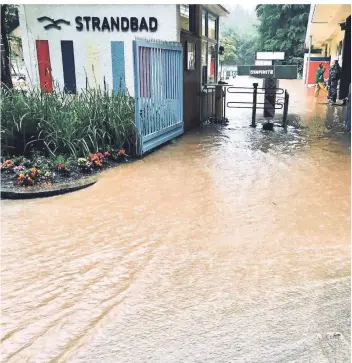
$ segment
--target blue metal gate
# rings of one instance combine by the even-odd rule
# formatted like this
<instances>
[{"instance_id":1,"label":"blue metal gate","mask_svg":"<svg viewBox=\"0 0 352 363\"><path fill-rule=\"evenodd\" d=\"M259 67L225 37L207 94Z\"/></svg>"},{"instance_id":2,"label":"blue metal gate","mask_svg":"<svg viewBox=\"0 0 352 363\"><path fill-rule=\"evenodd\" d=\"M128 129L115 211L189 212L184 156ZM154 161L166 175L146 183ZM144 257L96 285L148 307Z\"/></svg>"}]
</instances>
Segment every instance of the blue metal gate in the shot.
<instances>
[{"instance_id":1,"label":"blue metal gate","mask_svg":"<svg viewBox=\"0 0 352 363\"><path fill-rule=\"evenodd\" d=\"M140 155L184 133L183 114L183 50L181 44L173 42L159 42L143 40L134 40L133 45L135 84L135 117L136 127L139 134L137 151Z\"/></svg>"}]
</instances>

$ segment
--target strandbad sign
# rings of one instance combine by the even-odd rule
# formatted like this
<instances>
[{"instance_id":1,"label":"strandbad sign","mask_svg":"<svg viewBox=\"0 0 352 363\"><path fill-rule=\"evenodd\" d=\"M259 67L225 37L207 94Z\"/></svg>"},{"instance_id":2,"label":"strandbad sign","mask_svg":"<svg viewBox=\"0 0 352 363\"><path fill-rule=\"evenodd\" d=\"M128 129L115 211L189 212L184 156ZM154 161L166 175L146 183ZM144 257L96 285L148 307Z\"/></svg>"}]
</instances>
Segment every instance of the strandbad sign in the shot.
<instances>
[{"instance_id":1,"label":"strandbad sign","mask_svg":"<svg viewBox=\"0 0 352 363\"><path fill-rule=\"evenodd\" d=\"M140 32L144 31L151 32L156 32L158 28L158 20L154 17L145 18L145 17L140 18L134 17L126 18L128 17L105 17L103 18L87 16L78 16L75 18L76 28L77 31L97 31L101 32L108 31L106 32L120 31L125 32L129 31L136 32ZM69 27L72 23L64 19L59 19L55 20L47 16L44 16L37 18L38 22L43 22L47 25L43 25L45 30L53 29L62 30L62 23Z\"/></svg>"}]
</instances>

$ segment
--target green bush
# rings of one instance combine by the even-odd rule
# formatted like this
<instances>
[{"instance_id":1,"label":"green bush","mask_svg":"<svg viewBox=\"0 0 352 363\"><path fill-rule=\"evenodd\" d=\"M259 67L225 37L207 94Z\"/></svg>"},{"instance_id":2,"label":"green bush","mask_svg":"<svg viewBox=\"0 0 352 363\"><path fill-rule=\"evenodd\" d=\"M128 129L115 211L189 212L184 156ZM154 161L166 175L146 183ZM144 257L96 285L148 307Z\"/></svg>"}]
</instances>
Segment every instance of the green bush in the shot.
<instances>
[{"instance_id":1,"label":"green bush","mask_svg":"<svg viewBox=\"0 0 352 363\"><path fill-rule=\"evenodd\" d=\"M32 151L39 151L44 153L48 156L66 155L76 157L85 156L91 152L95 153L101 150L126 148L131 154L135 152L136 131L134 121L134 100L129 95L122 93L115 95L109 92L98 89L92 89L84 90L75 95L65 93L56 87L53 93L47 93L35 88L27 91L7 90L1 93L1 149L3 155L28 155Z\"/></svg>"}]
</instances>

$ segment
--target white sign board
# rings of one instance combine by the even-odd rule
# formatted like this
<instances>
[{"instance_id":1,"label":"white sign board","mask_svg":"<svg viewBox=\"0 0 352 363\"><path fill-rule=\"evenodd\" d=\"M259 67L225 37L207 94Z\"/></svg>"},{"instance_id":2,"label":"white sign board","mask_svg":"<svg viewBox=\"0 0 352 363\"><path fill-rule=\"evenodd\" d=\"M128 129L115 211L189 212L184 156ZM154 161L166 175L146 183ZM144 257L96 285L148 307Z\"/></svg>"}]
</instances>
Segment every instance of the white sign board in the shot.
<instances>
[{"instance_id":1,"label":"white sign board","mask_svg":"<svg viewBox=\"0 0 352 363\"><path fill-rule=\"evenodd\" d=\"M250 75L274 75L274 70L272 69L250 69Z\"/></svg>"},{"instance_id":2,"label":"white sign board","mask_svg":"<svg viewBox=\"0 0 352 363\"><path fill-rule=\"evenodd\" d=\"M283 52L257 52L256 55L256 59L259 60L284 60L285 56L285 53Z\"/></svg>"},{"instance_id":3,"label":"white sign board","mask_svg":"<svg viewBox=\"0 0 352 363\"><path fill-rule=\"evenodd\" d=\"M258 66L263 65L270 65L268 66L272 65L272 61L270 60L255 60L255 65L260 65Z\"/></svg>"}]
</instances>

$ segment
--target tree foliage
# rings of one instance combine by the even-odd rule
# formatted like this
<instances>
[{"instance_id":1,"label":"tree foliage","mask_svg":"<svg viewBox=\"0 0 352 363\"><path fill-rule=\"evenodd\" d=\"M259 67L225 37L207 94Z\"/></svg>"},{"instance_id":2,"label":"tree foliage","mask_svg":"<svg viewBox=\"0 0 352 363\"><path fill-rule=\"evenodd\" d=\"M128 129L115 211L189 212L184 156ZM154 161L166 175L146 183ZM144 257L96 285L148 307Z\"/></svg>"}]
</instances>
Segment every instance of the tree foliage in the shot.
<instances>
[{"instance_id":1,"label":"tree foliage","mask_svg":"<svg viewBox=\"0 0 352 363\"><path fill-rule=\"evenodd\" d=\"M223 36L220 43L224 48L224 54L220 55L220 61L224 64L231 65L236 63L238 58L236 50L236 39L235 34L230 31L227 31Z\"/></svg>"},{"instance_id":2,"label":"tree foliage","mask_svg":"<svg viewBox=\"0 0 352 363\"><path fill-rule=\"evenodd\" d=\"M249 37L240 35L237 42L238 48L238 65L252 65L255 63L255 59L256 53L258 49L258 40L257 36L253 36Z\"/></svg>"},{"instance_id":3,"label":"tree foliage","mask_svg":"<svg viewBox=\"0 0 352 363\"><path fill-rule=\"evenodd\" d=\"M13 88L10 68L10 64L9 33L12 31L19 25L18 14L18 10L16 5L1 5L1 81L4 86L8 88Z\"/></svg>"},{"instance_id":4,"label":"tree foliage","mask_svg":"<svg viewBox=\"0 0 352 363\"><path fill-rule=\"evenodd\" d=\"M254 64L255 58L255 54L257 50L257 35L246 35L239 33L233 28L226 28L222 30L221 45L225 48L224 55L220 56L220 61L227 65L250 65Z\"/></svg>"},{"instance_id":5,"label":"tree foliage","mask_svg":"<svg viewBox=\"0 0 352 363\"><path fill-rule=\"evenodd\" d=\"M10 4L8 5L4 5L6 6L5 19L5 23L7 34L11 33L13 30L19 26L19 18L18 11L18 7L19 6Z\"/></svg>"},{"instance_id":6,"label":"tree foliage","mask_svg":"<svg viewBox=\"0 0 352 363\"><path fill-rule=\"evenodd\" d=\"M256 26L258 22L255 11L247 9L238 4L230 5L230 12L229 16L220 18L220 23L221 35L220 39L221 45L223 45L225 49L224 56L220 57L220 61L227 65L249 65L254 64L255 56L257 49L257 31Z\"/></svg>"},{"instance_id":7,"label":"tree foliage","mask_svg":"<svg viewBox=\"0 0 352 363\"><path fill-rule=\"evenodd\" d=\"M259 38L259 44L260 51L280 51L284 52L289 64L299 64L299 69L303 67L304 48L304 44L309 13L310 9L310 5L296 5L283 4L279 5L265 4L256 5L256 11L259 22L258 28Z\"/></svg>"}]
</instances>

